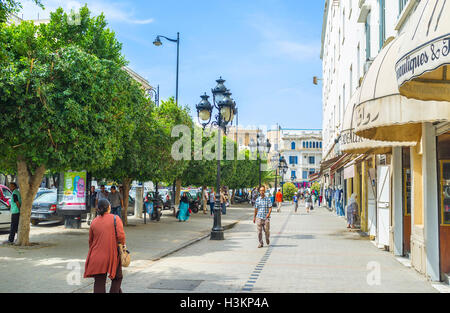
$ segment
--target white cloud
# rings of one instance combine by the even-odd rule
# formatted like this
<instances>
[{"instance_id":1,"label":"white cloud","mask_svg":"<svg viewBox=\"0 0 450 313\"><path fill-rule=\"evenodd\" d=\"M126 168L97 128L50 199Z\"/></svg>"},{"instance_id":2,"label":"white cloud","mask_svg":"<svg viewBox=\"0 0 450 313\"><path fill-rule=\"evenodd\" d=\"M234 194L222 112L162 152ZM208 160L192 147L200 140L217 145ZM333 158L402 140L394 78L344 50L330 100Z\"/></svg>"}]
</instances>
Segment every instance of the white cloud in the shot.
<instances>
[{"instance_id":1,"label":"white cloud","mask_svg":"<svg viewBox=\"0 0 450 313\"><path fill-rule=\"evenodd\" d=\"M135 10L130 3L115 3L102 0L86 0L88 7L94 15L98 15L103 12L108 21L114 21L132 24L149 24L154 22L154 18L142 19L136 19L134 12ZM30 19L45 18L49 18L50 13L59 7L61 7L67 12L73 9L76 11L83 6L84 6L85 2L73 0L68 1L60 0L48 0L44 1L45 10L43 10L38 7L31 1L28 0L23 2L23 9L19 14L20 18L23 13L23 19Z\"/></svg>"}]
</instances>

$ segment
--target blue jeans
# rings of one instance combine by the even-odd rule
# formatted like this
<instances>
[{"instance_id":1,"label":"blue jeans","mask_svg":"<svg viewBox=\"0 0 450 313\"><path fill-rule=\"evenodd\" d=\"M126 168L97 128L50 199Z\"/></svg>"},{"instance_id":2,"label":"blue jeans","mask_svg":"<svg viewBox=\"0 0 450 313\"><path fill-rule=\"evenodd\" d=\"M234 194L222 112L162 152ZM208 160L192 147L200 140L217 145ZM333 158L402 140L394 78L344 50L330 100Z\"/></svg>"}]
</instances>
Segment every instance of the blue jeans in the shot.
<instances>
[{"instance_id":1,"label":"blue jeans","mask_svg":"<svg viewBox=\"0 0 450 313\"><path fill-rule=\"evenodd\" d=\"M111 209L111 213L120 217L121 218L122 218L121 215L121 206L116 207L112 208Z\"/></svg>"},{"instance_id":2,"label":"blue jeans","mask_svg":"<svg viewBox=\"0 0 450 313\"><path fill-rule=\"evenodd\" d=\"M210 202L210 212L212 216L214 213L214 209L215 203L214 202Z\"/></svg>"},{"instance_id":3,"label":"blue jeans","mask_svg":"<svg viewBox=\"0 0 450 313\"><path fill-rule=\"evenodd\" d=\"M222 208L222 214L225 215L226 215L226 203L223 203L221 204Z\"/></svg>"}]
</instances>

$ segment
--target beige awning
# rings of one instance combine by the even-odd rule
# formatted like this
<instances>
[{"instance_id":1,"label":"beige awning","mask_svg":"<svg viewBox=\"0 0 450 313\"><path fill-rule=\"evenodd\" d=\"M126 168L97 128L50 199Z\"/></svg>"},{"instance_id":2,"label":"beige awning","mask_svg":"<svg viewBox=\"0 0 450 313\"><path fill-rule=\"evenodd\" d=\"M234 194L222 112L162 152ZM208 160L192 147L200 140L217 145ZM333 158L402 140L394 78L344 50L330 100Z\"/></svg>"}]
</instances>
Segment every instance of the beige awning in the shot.
<instances>
[{"instance_id":1,"label":"beige awning","mask_svg":"<svg viewBox=\"0 0 450 313\"><path fill-rule=\"evenodd\" d=\"M400 47L398 56L395 66L396 76L399 88L401 94L407 97L423 100L450 101L450 1L446 0L421 0L414 14L411 17L411 21L405 32L405 39L403 45Z\"/></svg>"},{"instance_id":2,"label":"beige awning","mask_svg":"<svg viewBox=\"0 0 450 313\"><path fill-rule=\"evenodd\" d=\"M428 122L448 121L450 118L450 107L448 102L430 101L425 101L407 98L399 94L395 71L395 63L397 59L399 49L401 46L405 37L401 35L385 46L375 59L365 76L361 87L359 104L355 106L352 118L352 126L358 136L369 139L383 141L418 142L421 137L421 123Z\"/></svg>"},{"instance_id":3,"label":"beige awning","mask_svg":"<svg viewBox=\"0 0 450 313\"><path fill-rule=\"evenodd\" d=\"M381 141L371 140L366 138L360 137L355 134L353 125L352 125L354 110L360 102L360 96L361 88L358 88L347 105L344 115L344 119L340 139L340 147L343 152L353 154L382 154L391 153L392 147L401 146L411 146L416 144L413 142L401 142Z\"/></svg>"}]
</instances>

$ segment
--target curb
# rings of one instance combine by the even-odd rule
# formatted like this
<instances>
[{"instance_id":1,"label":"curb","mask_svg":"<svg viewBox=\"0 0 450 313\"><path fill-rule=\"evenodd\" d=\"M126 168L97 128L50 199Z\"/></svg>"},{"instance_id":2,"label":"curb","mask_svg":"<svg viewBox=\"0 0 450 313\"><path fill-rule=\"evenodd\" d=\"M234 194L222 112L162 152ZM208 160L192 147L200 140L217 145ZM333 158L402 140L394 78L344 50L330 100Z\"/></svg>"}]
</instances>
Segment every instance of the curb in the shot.
<instances>
[{"instance_id":1,"label":"curb","mask_svg":"<svg viewBox=\"0 0 450 313\"><path fill-rule=\"evenodd\" d=\"M204 234L199 237L182 244L179 246L173 249L166 251L165 251L151 259L149 260L153 261L157 261L170 255L181 250L198 242L210 236L210 232L209 230L204 232L206 233ZM237 220L239 221L233 222L231 223L223 226L224 231L231 229L237 225L241 220Z\"/></svg>"}]
</instances>

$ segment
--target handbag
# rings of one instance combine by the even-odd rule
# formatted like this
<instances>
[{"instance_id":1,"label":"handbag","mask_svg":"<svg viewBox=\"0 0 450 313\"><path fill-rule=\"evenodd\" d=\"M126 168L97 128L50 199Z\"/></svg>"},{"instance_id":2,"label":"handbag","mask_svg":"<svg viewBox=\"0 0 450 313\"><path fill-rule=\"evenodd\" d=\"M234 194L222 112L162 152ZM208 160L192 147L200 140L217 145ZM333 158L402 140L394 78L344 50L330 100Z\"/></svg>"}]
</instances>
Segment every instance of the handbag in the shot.
<instances>
[{"instance_id":1,"label":"handbag","mask_svg":"<svg viewBox=\"0 0 450 313\"><path fill-rule=\"evenodd\" d=\"M118 251L121 262L121 265L124 267L128 267L131 261L130 253L129 252L122 244L118 243ZM115 230L116 240L118 242L116 226L116 215L114 215L114 226Z\"/></svg>"}]
</instances>

